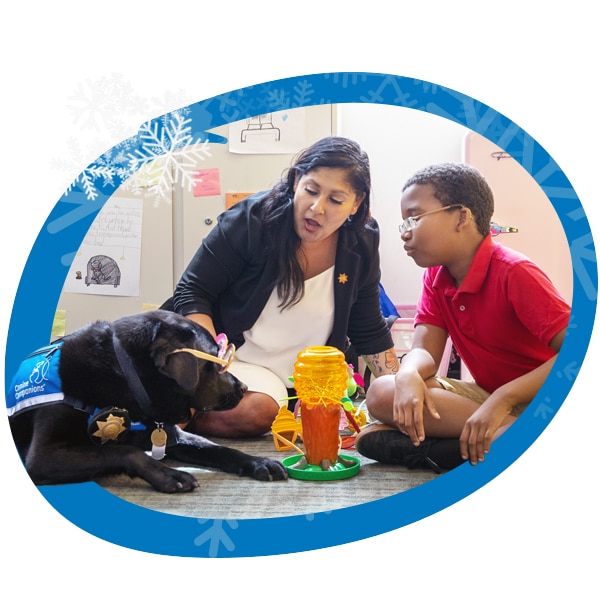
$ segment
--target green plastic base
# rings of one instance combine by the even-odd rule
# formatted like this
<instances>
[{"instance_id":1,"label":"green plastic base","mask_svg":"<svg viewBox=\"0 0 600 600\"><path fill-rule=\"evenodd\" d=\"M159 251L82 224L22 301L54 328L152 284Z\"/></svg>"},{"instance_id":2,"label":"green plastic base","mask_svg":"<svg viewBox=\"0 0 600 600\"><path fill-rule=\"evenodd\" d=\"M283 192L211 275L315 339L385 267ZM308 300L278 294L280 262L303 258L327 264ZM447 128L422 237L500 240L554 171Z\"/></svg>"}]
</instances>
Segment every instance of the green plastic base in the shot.
<instances>
[{"instance_id":1,"label":"green plastic base","mask_svg":"<svg viewBox=\"0 0 600 600\"><path fill-rule=\"evenodd\" d=\"M360 462L357 458L339 454L339 456L346 461L352 463L349 467L338 461L334 464L330 470L324 470L318 465L313 465L305 463L301 466L296 466L304 457L304 455L296 455L288 457L282 460L283 465L285 466L289 476L296 479L317 481L346 479L357 475L360 469Z\"/></svg>"}]
</instances>

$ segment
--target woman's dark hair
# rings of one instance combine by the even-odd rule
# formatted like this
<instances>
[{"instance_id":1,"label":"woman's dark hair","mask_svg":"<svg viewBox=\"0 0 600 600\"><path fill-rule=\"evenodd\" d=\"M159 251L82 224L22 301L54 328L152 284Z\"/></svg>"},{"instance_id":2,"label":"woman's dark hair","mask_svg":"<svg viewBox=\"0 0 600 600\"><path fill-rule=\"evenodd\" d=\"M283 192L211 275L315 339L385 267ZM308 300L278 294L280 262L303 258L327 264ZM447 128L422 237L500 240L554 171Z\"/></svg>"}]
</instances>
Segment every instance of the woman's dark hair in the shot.
<instances>
[{"instance_id":1,"label":"woman's dark hair","mask_svg":"<svg viewBox=\"0 0 600 600\"><path fill-rule=\"evenodd\" d=\"M412 176L405 184L402 191L406 190L411 185L425 185L430 184L433 188L435 197L445 206L453 204L460 204L470 209L477 225L478 230L484 237L490 233L490 223L494 210L494 202L493 193L485 178L476 168L464 163L442 163L423 168Z\"/></svg>"},{"instance_id":2,"label":"woman's dark hair","mask_svg":"<svg viewBox=\"0 0 600 600\"><path fill-rule=\"evenodd\" d=\"M297 251L300 245L300 239L295 231L293 207L294 187L296 180L313 170L324 167L344 170L349 184L358 198L365 196L357 211L342 227L352 229L359 229L364 227L370 218L370 202L371 184L369 158L356 142L345 137L325 137L299 153L295 158L291 166L263 200L262 215L267 228L270 249L276 253L278 262L277 290L281 299L280 307L284 308L299 302L304 292L304 275L297 257Z\"/></svg>"}]
</instances>

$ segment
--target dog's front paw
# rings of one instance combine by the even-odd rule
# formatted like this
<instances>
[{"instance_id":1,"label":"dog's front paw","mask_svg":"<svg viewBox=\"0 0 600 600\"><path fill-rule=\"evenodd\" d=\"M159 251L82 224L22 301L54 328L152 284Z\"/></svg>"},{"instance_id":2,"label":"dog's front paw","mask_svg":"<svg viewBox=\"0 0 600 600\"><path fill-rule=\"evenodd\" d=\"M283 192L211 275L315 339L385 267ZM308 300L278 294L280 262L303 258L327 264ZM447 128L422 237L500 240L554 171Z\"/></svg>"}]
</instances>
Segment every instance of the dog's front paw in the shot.
<instances>
[{"instance_id":1,"label":"dog's front paw","mask_svg":"<svg viewBox=\"0 0 600 600\"><path fill-rule=\"evenodd\" d=\"M163 465L157 462L156 468L152 470L152 473L145 477L154 488L163 493L178 493L191 491L198 487L198 482L194 476L188 472L163 466Z\"/></svg>"},{"instance_id":2,"label":"dog's front paw","mask_svg":"<svg viewBox=\"0 0 600 600\"><path fill-rule=\"evenodd\" d=\"M288 479L288 474L283 464L275 460L263 457L249 456L242 466L242 475L248 476L261 481L279 481Z\"/></svg>"}]
</instances>

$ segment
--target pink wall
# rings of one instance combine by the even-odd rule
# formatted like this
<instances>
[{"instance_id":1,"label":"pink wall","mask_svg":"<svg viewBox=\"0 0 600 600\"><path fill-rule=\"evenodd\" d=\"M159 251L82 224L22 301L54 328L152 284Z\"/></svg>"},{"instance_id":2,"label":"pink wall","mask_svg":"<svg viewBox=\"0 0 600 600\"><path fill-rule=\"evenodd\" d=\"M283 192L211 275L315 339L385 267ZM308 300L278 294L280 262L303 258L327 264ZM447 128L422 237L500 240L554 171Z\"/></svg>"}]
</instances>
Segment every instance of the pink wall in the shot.
<instances>
[{"instance_id":1,"label":"pink wall","mask_svg":"<svg viewBox=\"0 0 600 600\"><path fill-rule=\"evenodd\" d=\"M464 147L464 161L474 166L482 172L494 192L495 204L494 220L501 225L518 227L518 233L499 234L495 240L526 255L543 269L566 299L570 302L572 297L572 267L568 243L560 221L552 205L540 187L518 162L487 139L474 132L470 132L465 136Z\"/></svg>"}]
</instances>

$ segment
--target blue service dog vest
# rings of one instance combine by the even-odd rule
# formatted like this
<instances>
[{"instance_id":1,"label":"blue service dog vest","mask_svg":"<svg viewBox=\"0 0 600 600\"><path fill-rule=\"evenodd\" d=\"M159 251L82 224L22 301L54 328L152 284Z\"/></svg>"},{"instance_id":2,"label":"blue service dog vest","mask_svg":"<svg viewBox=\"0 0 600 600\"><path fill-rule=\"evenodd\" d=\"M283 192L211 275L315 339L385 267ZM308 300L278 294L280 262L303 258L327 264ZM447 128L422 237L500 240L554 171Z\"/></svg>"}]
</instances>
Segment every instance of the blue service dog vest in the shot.
<instances>
[{"instance_id":1,"label":"blue service dog vest","mask_svg":"<svg viewBox=\"0 0 600 600\"><path fill-rule=\"evenodd\" d=\"M26 410L53 403L65 403L90 415L89 423L95 421L94 417L104 412L93 406L89 406L75 398L66 398L62 390L61 380L58 372L62 342L60 340L48 346L39 349L25 358L12 380L6 398L7 408L9 419ZM146 430L145 424L139 422L130 422L127 416L127 429L136 430ZM128 412L121 409L117 409L122 414Z\"/></svg>"},{"instance_id":2,"label":"blue service dog vest","mask_svg":"<svg viewBox=\"0 0 600 600\"><path fill-rule=\"evenodd\" d=\"M64 396L58 371L60 356L60 349L62 341L54 344L41 348L27 357L21 364L10 385L6 399L9 419L22 411L51 403L63 402Z\"/></svg>"}]
</instances>

